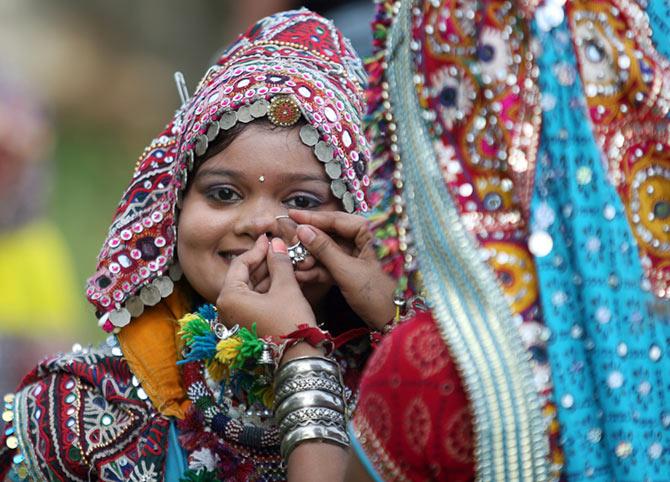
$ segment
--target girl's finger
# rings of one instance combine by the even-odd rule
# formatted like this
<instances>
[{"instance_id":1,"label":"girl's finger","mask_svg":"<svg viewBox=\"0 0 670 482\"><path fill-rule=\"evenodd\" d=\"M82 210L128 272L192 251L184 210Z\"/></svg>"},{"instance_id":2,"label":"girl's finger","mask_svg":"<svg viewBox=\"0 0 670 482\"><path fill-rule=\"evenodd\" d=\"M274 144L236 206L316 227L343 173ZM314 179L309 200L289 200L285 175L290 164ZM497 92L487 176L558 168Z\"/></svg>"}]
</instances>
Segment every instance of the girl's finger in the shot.
<instances>
[{"instance_id":1,"label":"girl's finger","mask_svg":"<svg viewBox=\"0 0 670 482\"><path fill-rule=\"evenodd\" d=\"M295 272L295 277L298 282L303 285L312 283L329 284L334 284L335 282L333 278L329 272L323 267L318 267L307 271Z\"/></svg>"},{"instance_id":2,"label":"girl's finger","mask_svg":"<svg viewBox=\"0 0 670 482\"><path fill-rule=\"evenodd\" d=\"M253 285L257 285L263 280L269 276L269 271L266 262L261 262L250 274L250 280Z\"/></svg>"},{"instance_id":3,"label":"girl's finger","mask_svg":"<svg viewBox=\"0 0 670 482\"><path fill-rule=\"evenodd\" d=\"M261 294L267 293L269 291L271 284L271 280L269 276L268 276L262 280L258 283L253 286L253 290L258 293Z\"/></svg>"},{"instance_id":4,"label":"girl's finger","mask_svg":"<svg viewBox=\"0 0 670 482\"><path fill-rule=\"evenodd\" d=\"M249 288L251 284L250 277L250 272L258 267L265 259L268 247L267 237L263 234L257 240L253 248L234 259L231 263L224 281L224 288L229 287L234 287L239 288L244 287Z\"/></svg>"},{"instance_id":5,"label":"girl's finger","mask_svg":"<svg viewBox=\"0 0 670 482\"><path fill-rule=\"evenodd\" d=\"M335 280L339 282L341 277L346 274L347 267L350 267L355 260L345 252L332 238L322 231L314 227L306 225L300 225L297 229L297 233L300 240L314 258L321 262L332 275Z\"/></svg>"},{"instance_id":6,"label":"girl's finger","mask_svg":"<svg viewBox=\"0 0 670 482\"><path fill-rule=\"evenodd\" d=\"M303 260L305 261L298 262L295 266L295 270L296 272L303 271L307 271L313 268L317 265L318 261L312 256L308 256Z\"/></svg>"},{"instance_id":7,"label":"girl's finger","mask_svg":"<svg viewBox=\"0 0 670 482\"><path fill-rule=\"evenodd\" d=\"M274 289L289 290L293 286L298 289L292 262L288 255L286 243L280 238L273 238L269 249L267 253L267 262L271 281L270 292Z\"/></svg>"}]
</instances>

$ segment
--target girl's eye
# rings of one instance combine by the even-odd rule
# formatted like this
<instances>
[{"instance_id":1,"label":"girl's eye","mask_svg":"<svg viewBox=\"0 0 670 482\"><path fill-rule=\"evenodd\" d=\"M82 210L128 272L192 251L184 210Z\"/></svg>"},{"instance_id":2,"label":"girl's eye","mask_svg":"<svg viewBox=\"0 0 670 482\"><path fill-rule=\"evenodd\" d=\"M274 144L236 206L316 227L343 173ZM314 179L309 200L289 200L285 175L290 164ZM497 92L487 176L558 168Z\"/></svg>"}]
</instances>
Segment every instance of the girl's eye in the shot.
<instances>
[{"instance_id":1,"label":"girl's eye","mask_svg":"<svg viewBox=\"0 0 670 482\"><path fill-rule=\"evenodd\" d=\"M232 202L241 199L238 193L232 189L227 187L219 187L210 190L206 196L216 201L223 202Z\"/></svg>"},{"instance_id":2,"label":"girl's eye","mask_svg":"<svg viewBox=\"0 0 670 482\"><path fill-rule=\"evenodd\" d=\"M314 197L305 195L299 195L289 198L285 203L290 207L297 209L311 209L319 207L322 204L320 200Z\"/></svg>"}]
</instances>

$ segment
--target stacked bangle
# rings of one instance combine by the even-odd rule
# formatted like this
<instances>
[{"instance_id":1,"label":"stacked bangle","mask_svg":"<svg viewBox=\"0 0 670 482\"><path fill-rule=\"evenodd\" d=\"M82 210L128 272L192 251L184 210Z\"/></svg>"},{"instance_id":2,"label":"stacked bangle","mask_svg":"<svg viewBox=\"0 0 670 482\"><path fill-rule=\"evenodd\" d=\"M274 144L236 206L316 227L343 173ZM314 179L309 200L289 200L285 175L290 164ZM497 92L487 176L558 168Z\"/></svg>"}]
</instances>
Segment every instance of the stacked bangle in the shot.
<instances>
[{"instance_id":1,"label":"stacked bangle","mask_svg":"<svg viewBox=\"0 0 670 482\"><path fill-rule=\"evenodd\" d=\"M345 447L349 447L349 439L346 430L346 406L342 381L339 366L334 362L324 357L301 357L290 361L280 368L275 377L275 418L278 425L281 439L281 455L286 461L295 447L308 440L315 440L337 444Z\"/></svg>"}]
</instances>

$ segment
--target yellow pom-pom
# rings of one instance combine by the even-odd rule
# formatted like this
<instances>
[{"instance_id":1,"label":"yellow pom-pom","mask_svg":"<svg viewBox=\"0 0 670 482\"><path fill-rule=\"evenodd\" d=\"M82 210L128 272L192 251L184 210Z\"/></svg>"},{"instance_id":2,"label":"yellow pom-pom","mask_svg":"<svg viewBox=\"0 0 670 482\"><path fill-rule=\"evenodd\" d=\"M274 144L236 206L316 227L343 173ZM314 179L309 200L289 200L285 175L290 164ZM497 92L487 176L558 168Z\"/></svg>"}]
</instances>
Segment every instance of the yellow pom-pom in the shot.
<instances>
[{"instance_id":1,"label":"yellow pom-pom","mask_svg":"<svg viewBox=\"0 0 670 482\"><path fill-rule=\"evenodd\" d=\"M242 340L236 336L233 336L221 341L217 345L217 352L214 358L226 366L230 366L238 355L242 345Z\"/></svg>"},{"instance_id":2,"label":"yellow pom-pom","mask_svg":"<svg viewBox=\"0 0 670 482\"><path fill-rule=\"evenodd\" d=\"M229 379L230 373L228 367L224 365L215 359L208 363L207 368L209 374L212 379L216 382L220 382L225 379Z\"/></svg>"},{"instance_id":3,"label":"yellow pom-pom","mask_svg":"<svg viewBox=\"0 0 670 482\"><path fill-rule=\"evenodd\" d=\"M198 315L193 313L187 313L189 314L185 314L178 322L182 328L189 322L200 318L199 317Z\"/></svg>"}]
</instances>

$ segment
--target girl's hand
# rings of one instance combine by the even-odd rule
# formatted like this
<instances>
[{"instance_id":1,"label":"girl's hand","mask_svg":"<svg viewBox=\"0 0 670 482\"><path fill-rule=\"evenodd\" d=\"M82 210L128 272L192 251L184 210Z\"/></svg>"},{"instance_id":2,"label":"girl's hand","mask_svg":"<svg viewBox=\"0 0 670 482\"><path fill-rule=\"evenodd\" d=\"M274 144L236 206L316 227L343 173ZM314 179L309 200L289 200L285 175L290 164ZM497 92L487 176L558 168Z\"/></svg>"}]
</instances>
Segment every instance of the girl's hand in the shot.
<instances>
[{"instance_id":1,"label":"girl's hand","mask_svg":"<svg viewBox=\"0 0 670 482\"><path fill-rule=\"evenodd\" d=\"M302 283L315 281L326 282L332 278L353 310L367 323L373 328L380 329L396 314L393 299L396 283L393 278L385 273L377 259L373 244L373 236L368 227L368 222L363 217L342 212L290 210L289 215L300 224L297 229L297 236L310 253L320 264L316 264L311 270L295 272L295 278ZM339 244L329 234L337 236L343 243Z\"/></svg>"},{"instance_id":2,"label":"girl's hand","mask_svg":"<svg viewBox=\"0 0 670 482\"><path fill-rule=\"evenodd\" d=\"M252 289L260 294L265 293L269 290L271 281L270 279L268 267L266 262L262 262L254 269L250 273L250 278ZM309 256L304 260L293 267L296 274L302 271L308 271L313 269L318 264L314 257ZM291 245L298 241L297 235L292 241ZM334 282L331 278L329 284L334 284Z\"/></svg>"},{"instance_id":3,"label":"girl's hand","mask_svg":"<svg viewBox=\"0 0 670 482\"><path fill-rule=\"evenodd\" d=\"M279 238L272 239L272 244L268 244L267 237L264 235L259 237L253 248L232 261L216 303L222 320L229 326L236 324L250 328L253 323L257 323L257 332L259 336L273 336L284 335L295 331L299 323L317 327L315 316L308 302L303 295L294 274L293 267L287 252L285 243ZM265 293L256 292L250 275L266 262L269 276L269 287Z\"/></svg>"}]
</instances>

